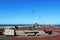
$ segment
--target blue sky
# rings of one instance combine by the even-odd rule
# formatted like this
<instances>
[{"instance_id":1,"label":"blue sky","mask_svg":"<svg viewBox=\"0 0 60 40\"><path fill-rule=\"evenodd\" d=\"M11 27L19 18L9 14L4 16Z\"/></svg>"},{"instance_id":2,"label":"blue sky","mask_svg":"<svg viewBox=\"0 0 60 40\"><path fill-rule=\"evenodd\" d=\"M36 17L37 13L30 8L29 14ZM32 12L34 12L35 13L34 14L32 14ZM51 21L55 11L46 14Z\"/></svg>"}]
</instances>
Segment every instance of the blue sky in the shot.
<instances>
[{"instance_id":1,"label":"blue sky","mask_svg":"<svg viewBox=\"0 0 60 40\"><path fill-rule=\"evenodd\" d=\"M0 0L0 24L31 24L35 23L36 22L40 24L60 24L60 0ZM32 10L34 7L34 14L33 16ZM34 22L33 21L34 19Z\"/></svg>"}]
</instances>

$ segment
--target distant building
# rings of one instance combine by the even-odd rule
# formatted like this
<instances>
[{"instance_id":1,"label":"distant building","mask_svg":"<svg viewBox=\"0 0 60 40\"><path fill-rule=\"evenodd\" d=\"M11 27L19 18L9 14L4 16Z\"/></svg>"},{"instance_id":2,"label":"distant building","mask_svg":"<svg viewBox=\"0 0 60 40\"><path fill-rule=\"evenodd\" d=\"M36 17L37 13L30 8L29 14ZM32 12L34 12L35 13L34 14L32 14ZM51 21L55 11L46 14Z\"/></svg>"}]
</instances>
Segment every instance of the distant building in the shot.
<instances>
[{"instance_id":1,"label":"distant building","mask_svg":"<svg viewBox=\"0 0 60 40\"><path fill-rule=\"evenodd\" d=\"M10 29L15 28L15 26L1 26L0 29Z\"/></svg>"},{"instance_id":2,"label":"distant building","mask_svg":"<svg viewBox=\"0 0 60 40\"><path fill-rule=\"evenodd\" d=\"M21 27L15 30L32 30L32 27L28 27L30 26L26 27Z\"/></svg>"}]
</instances>

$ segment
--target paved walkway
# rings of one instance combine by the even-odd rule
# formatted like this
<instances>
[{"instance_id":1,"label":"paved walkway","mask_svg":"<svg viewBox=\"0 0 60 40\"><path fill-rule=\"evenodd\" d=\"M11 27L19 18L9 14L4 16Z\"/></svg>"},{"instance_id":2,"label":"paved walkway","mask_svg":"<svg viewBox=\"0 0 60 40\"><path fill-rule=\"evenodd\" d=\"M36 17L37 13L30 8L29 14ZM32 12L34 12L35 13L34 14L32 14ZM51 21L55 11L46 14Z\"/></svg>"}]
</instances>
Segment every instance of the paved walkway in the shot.
<instances>
[{"instance_id":1,"label":"paved walkway","mask_svg":"<svg viewBox=\"0 0 60 40\"><path fill-rule=\"evenodd\" d=\"M10 36L0 35L0 40L10 40L11 37L14 37L12 36Z\"/></svg>"}]
</instances>

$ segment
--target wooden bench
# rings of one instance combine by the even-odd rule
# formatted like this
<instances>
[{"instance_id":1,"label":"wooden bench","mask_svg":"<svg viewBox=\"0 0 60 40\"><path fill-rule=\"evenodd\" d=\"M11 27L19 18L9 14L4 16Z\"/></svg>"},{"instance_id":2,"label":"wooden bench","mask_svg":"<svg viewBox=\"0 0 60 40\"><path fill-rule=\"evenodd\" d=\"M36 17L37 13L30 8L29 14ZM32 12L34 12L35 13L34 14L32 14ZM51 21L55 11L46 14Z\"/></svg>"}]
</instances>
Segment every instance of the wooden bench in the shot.
<instances>
[{"instance_id":1,"label":"wooden bench","mask_svg":"<svg viewBox=\"0 0 60 40\"><path fill-rule=\"evenodd\" d=\"M37 36L35 35L39 32L34 32L30 31L32 32L23 32L27 35L25 36Z\"/></svg>"}]
</instances>

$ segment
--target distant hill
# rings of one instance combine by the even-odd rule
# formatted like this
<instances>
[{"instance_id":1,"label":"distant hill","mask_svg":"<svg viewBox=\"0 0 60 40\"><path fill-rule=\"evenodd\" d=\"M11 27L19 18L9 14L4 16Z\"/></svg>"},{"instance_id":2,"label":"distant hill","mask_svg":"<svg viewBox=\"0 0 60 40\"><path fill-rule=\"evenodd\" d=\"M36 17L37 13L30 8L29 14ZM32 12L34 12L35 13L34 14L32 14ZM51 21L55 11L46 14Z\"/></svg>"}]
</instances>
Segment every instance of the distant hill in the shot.
<instances>
[{"instance_id":1,"label":"distant hill","mask_svg":"<svg viewBox=\"0 0 60 40\"><path fill-rule=\"evenodd\" d=\"M55 27L59 27L60 29L60 24L58 25L54 25Z\"/></svg>"},{"instance_id":2,"label":"distant hill","mask_svg":"<svg viewBox=\"0 0 60 40\"><path fill-rule=\"evenodd\" d=\"M0 24L0 26L32 26L32 24Z\"/></svg>"},{"instance_id":3,"label":"distant hill","mask_svg":"<svg viewBox=\"0 0 60 40\"><path fill-rule=\"evenodd\" d=\"M32 26L34 24L0 24L0 26ZM59 27L60 29L60 24L56 25L54 25L52 26ZM48 26L46 25L39 25L42 26Z\"/></svg>"}]
</instances>

